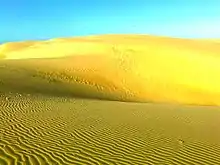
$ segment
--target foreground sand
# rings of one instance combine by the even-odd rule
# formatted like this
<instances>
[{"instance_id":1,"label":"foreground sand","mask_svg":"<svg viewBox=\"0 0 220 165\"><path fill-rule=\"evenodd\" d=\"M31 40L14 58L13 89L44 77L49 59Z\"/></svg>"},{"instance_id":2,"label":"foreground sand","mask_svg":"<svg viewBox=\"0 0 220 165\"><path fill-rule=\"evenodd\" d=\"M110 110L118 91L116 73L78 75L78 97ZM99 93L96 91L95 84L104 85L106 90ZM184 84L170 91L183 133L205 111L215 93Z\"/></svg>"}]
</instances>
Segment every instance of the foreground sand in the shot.
<instances>
[{"instance_id":1,"label":"foreground sand","mask_svg":"<svg viewBox=\"0 0 220 165\"><path fill-rule=\"evenodd\" d=\"M80 165L93 164L102 165L107 164L122 165L220 165L220 133L219 129L220 121L220 76L220 49L219 42L208 40L193 40L166 38L166 37L124 35L107 35L103 36L92 36L80 38L56 39L45 41L32 41L16 43L7 43L0 46L0 165L9 164L18 164L22 165L31 164L61 164Z\"/></svg>"},{"instance_id":2,"label":"foreground sand","mask_svg":"<svg viewBox=\"0 0 220 165\"><path fill-rule=\"evenodd\" d=\"M127 103L112 101L106 101L68 98L64 97L50 97L38 95L13 95L7 95L8 100L6 101L4 96L1 97L0 104L0 164L31 164L35 165L42 164L47 164L94 165L98 164L103 165L108 164L131 165L220 165L220 133L219 129L220 121L220 112L218 107L188 106L161 104L139 103Z\"/></svg>"}]
</instances>

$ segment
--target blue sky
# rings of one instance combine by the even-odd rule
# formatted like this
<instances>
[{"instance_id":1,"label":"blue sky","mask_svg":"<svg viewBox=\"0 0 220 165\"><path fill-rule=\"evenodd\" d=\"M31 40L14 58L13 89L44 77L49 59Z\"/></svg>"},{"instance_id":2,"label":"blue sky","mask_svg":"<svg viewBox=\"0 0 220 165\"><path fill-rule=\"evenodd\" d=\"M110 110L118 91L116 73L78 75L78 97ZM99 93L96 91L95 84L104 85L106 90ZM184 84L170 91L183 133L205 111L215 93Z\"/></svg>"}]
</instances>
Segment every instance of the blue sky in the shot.
<instances>
[{"instance_id":1,"label":"blue sky","mask_svg":"<svg viewBox=\"0 0 220 165\"><path fill-rule=\"evenodd\" d=\"M0 42L16 41L21 40L26 40L45 39L58 37L79 36L98 34L129 34L144 34L161 35L174 37L193 38L220 38L220 0L1 0L0 5Z\"/></svg>"}]
</instances>

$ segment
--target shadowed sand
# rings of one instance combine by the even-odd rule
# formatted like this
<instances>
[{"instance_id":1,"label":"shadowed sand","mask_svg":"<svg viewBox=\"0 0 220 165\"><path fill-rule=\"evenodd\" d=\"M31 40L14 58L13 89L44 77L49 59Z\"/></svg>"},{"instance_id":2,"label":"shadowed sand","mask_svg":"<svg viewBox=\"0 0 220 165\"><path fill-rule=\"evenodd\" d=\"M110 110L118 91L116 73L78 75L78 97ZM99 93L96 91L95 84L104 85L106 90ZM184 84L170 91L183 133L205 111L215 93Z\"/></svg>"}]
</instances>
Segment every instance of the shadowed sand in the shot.
<instances>
[{"instance_id":1,"label":"shadowed sand","mask_svg":"<svg viewBox=\"0 0 220 165\"><path fill-rule=\"evenodd\" d=\"M166 165L170 164L177 165L181 164L186 165L220 165L220 132L218 128L220 123L220 113L218 105L220 105L220 56L220 46L218 42L210 40L198 40L178 39L165 37L134 35L104 35L73 38L52 39L47 41L33 41L14 43L7 43L0 46L0 96L0 164L83 164L102 164ZM185 104L195 104L190 106Z\"/></svg>"}]
</instances>

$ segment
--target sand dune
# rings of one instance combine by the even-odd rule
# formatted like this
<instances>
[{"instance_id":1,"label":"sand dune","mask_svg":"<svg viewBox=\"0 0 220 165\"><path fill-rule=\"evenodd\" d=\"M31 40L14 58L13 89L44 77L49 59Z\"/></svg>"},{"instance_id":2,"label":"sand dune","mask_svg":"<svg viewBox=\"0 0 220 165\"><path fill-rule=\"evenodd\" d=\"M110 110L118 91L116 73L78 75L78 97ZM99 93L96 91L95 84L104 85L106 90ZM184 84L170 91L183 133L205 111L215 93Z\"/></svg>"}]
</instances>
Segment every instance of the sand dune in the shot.
<instances>
[{"instance_id":1,"label":"sand dune","mask_svg":"<svg viewBox=\"0 0 220 165\"><path fill-rule=\"evenodd\" d=\"M0 46L0 165L133 165L220 165L220 132L218 128L220 124L220 107L215 105L220 105L220 56L220 50L219 43L211 41L182 39L154 36L130 35L104 35L73 38L61 38L44 41L33 41L14 43L7 43Z\"/></svg>"},{"instance_id":2,"label":"sand dune","mask_svg":"<svg viewBox=\"0 0 220 165\"><path fill-rule=\"evenodd\" d=\"M220 105L220 76L216 76L220 74L220 48L219 43L207 41L171 38L154 36L116 35L104 35L102 36L93 36L78 38L57 39L32 43L24 44L25 42L12 45L12 46L6 44L1 46L6 48L0 53L7 60L1 60L0 64L6 68L0 71L1 72L15 68L17 75L12 72L6 76L2 73L1 77L1 81L5 84L5 88L22 88L26 88L40 90L37 84L39 83L55 93L60 91L65 95L64 89L66 89L68 95L79 95L88 97L114 100L129 101L154 102L165 102L186 104L209 105ZM23 79L27 80L26 83L10 83L19 81ZM29 81L37 81L37 83L27 83ZM45 89L42 89L45 93Z\"/></svg>"}]
</instances>

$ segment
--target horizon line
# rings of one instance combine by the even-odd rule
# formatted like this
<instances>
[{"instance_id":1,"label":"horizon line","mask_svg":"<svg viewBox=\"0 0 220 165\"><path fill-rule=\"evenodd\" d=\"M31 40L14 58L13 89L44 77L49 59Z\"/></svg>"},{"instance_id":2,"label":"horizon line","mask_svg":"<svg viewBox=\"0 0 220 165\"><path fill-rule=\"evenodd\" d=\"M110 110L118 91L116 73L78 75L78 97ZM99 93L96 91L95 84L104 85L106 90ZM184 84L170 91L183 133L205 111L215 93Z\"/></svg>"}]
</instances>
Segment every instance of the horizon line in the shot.
<instances>
[{"instance_id":1,"label":"horizon line","mask_svg":"<svg viewBox=\"0 0 220 165\"><path fill-rule=\"evenodd\" d=\"M130 35L143 36L148 36L161 37L177 39L188 39L192 40L196 39L203 40L216 40L220 39L220 37L214 38L197 37L182 37L167 35L154 34L146 33L96 33L92 34L78 35L59 36L58 38L57 36L51 37L40 38L26 39L21 39L6 41L0 41L0 45L8 43L19 42L36 41L46 41L52 39L69 38L78 38L85 37L98 36L115 35L125 35L132 36Z\"/></svg>"}]
</instances>

